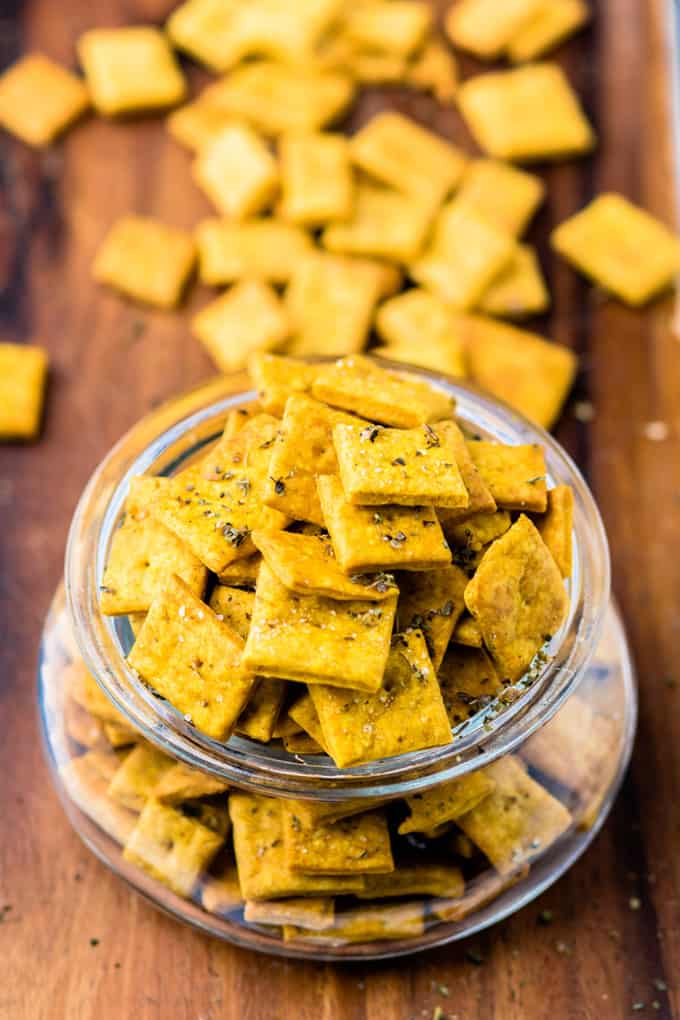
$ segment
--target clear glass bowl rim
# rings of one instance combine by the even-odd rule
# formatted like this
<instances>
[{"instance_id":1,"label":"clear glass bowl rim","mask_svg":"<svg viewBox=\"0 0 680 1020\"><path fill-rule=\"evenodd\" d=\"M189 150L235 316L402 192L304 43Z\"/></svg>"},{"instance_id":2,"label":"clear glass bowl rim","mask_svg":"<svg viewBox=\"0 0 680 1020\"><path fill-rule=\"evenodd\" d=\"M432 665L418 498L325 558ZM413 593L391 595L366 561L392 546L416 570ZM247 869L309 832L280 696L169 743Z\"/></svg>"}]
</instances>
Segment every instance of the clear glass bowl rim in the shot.
<instances>
[{"instance_id":1,"label":"clear glass bowl rim","mask_svg":"<svg viewBox=\"0 0 680 1020\"><path fill-rule=\"evenodd\" d=\"M550 646L551 657L529 690L492 719L481 714L452 744L343 770L318 757L299 758L238 737L223 745L197 732L176 710L149 692L127 666L114 621L99 611L99 587L111 538L119 519L130 477L153 470L171 471L185 456L188 441L196 448L216 436L229 410L257 399L246 377L220 377L165 403L140 420L110 451L93 473L81 496L70 529L65 558L65 586L68 610L75 640L89 670L115 706L148 740L173 757L236 786L267 795L332 800L403 797L472 771L515 749L552 716L575 689L597 646L610 596L610 562L605 532L596 504L578 468L553 437L508 406L471 385L427 370L380 359L380 363L435 383L457 398L457 416L474 430L509 443L540 443L545 449L549 481L570 483L575 495L574 546L576 570L570 586L570 609L566 622Z\"/></svg>"}]
</instances>

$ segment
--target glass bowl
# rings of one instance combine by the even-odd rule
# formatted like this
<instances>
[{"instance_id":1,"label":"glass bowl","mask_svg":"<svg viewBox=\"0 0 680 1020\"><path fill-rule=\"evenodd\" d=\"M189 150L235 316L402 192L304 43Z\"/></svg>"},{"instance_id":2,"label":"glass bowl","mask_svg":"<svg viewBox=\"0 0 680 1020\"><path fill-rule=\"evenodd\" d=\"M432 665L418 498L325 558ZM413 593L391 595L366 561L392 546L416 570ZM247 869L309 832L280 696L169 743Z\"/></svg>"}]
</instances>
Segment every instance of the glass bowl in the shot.
<instances>
[{"instance_id":1,"label":"glass bowl","mask_svg":"<svg viewBox=\"0 0 680 1020\"><path fill-rule=\"evenodd\" d=\"M105 618L99 610L99 589L111 539L120 518L130 477L140 473L171 474L184 467L220 435L228 410L251 403L257 395L245 389L246 380L220 379L158 409L131 430L107 456L86 487L73 520L66 557L65 591L58 591L44 629L39 680L42 726L49 762L69 817L84 840L106 863L160 907L214 935L263 951L321 959L377 958L408 953L470 934L510 913L540 893L578 857L602 824L619 786L631 752L636 712L634 678L623 631L609 600L609 559L602 523L587 486L572 461L551 437L505 406L469 387L421 370L409 370L455 395L458 418L468 431L507 443L540 443L545 449L549 484L569 483L575 492L574 572L568 586L569 612L561 629L551 640L545 662L507 696L493 702L455 729L453 744L342 770L324 755L298 755L236 735L222 744L199 733L170 705L154 696L126 666L125 656L134 639L127 617ZM76 701L68 681L71 664L81 660L125 723L166 755L228 785L266 796L328 802L384 800L396 820L405 798L476 771L510 754L572 813L571 824L555 843L532 854L531 866L501 875L479 860L455 829L421 840L411 837L409 852L450 859L462 868L466 881L464 895L379 900L369 912L385 939L365 927L359 903L344 897L338 903L354 927L294 932L273 922L245 921L233 870L225 855L181 897L125 859L120 847L136 818L108 796L108 774L82 776L86 752L113 753L101 720Z\"/></svg>"}]
</instances>

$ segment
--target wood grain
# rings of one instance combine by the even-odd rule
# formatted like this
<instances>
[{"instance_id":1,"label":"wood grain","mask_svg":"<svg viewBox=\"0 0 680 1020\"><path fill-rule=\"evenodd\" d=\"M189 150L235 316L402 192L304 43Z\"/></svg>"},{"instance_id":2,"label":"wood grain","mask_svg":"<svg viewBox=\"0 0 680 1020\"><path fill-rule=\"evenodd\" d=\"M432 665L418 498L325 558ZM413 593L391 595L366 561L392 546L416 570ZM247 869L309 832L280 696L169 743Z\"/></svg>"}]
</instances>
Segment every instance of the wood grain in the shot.
<instances>
[{"instance_id":1,"label":"wood grain","mask_svg":"<svg viewBox=\"0 0 680 1020\"><path fill-rule=\"evenodd\" d=\"M61 573L64 539L76 500L93 467L119 435L155 403L212 373L208 360L187 332L187 315L209 297L197 287L181 316L140 311L95 288L88 275L93 253L112 219L132 209L188 228L209 209L188 178L189 157L165 135L160 119L115 125L87 119L55 150L36 155L5 136L0 142L0 338L45 343L53 365L44 438L36 447L0 447L0 909L0 994L1 1020L313 1020L402 1020L431 1017L436 1006L459 1020L521 1020L680 1016L680 566L676 545L680 520L680 349L671 298L637 314L605 299L549 254L547 231L600 189L617 188L672 223L675 215L664 0L599 0L592 29L563 48L559 56L598 127L601 143L595 158L544 170L550 196L532 231L555 297L554 311L538 325L583 356L575 397L593 401L596 419L586 426L567 413L557 433L586 471L602 508L612 545L615 590L623 608L640 673L641 719L634 764L612 816L588 854L541 900L477 939L394 964L341 967L303 965L265 958L208 940L162 916L108 873L71 832L49 781L37 736L34 677L41 622ZM0 58L5 66L23 50L39 49L73 65L75 38L87 26L161 20L173 4L160 0L16 0L2 4ZM471 144L455 111L441 111L431 99L390 90L366 92L350 121L353 127L387 104L410 112L454 139ZM643 427L650 421L666 421L670 431L666 442L650 442ZM555 915L551 926L536 924L544 908ZM482 954L481 966L466 956L471 946Z\"/></svg>"}]
</instances>

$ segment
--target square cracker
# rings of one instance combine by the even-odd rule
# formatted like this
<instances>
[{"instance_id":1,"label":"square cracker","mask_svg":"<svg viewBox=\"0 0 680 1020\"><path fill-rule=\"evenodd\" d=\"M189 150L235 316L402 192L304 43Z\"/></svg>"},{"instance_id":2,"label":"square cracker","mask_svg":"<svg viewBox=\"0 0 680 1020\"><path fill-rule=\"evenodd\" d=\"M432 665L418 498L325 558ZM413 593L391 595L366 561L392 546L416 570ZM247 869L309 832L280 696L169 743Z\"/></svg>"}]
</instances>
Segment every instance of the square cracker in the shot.
<instances>
[{"instance_id":1,"label":"square cracker","mask_svg":"<svg viewBox=\"0 0 680 1020\"><path fill-rule=\"evenodd\" d=\"M252 537L263 556L264 560L280 581L289 589L300 594L318 595L341 600L357 600L378 601L400 594L392 576L387 574L348 576L339 567L330 541L322 536L303 535L290 532L268 533L255 532Z\"/></svg>"},{"instance_id":2,"label":"square cracker","mask_svg":"<svg viewBox=\"0 0 680 1020\"><path fill-rule=\"evenodd\" d=\"M421 793L414 794L405 798L410 814L399 826L399 834L403 835L413 832L425 833L447 822L454 821L483 801L495 789L495 782L483 768L448 782L442 783Z\"/></svg>"},{"instance_id":3,"label":"square cracker","mask_svg":"<svg viewBox=\"0 0 680 1020\"><path fill-rule=\"evenodd\" d=\"M259 279L241 281L203 308L192 320L192 331L202 342L220 370L225 373L234 372L245 367L249 356L252 352L274 350L282 346L290 332L290 323L284 307L274 289Z\"/></svg>"},{"instance_id":4,"label":"square cracker","mask_svg":"<svg viewBox=\"0 0 680 1020\"><path fill-rule=\"evenodd\" d=\"M363 887L363 877L359 874L336 876L310 875L292 871L287 865L283 837L283 803L280 799L267 798L241 793L231 793L229 800L229 810L233 828L234 850L237 862L239 882L244 899L257 901L299 896L329 895L356 892Z\"/></svg>"},{"instance_id":5,"label":"square cracker","mask_svg":"<svg viewBox=\"0 0 680 1020\"><path fill-rule=\"evenodd\" d=\"M173 45L213 71L218 72L225 71L240 59L239 40L234 38L234 14L237 4L228 0L185 0L172 13L165 24L165 30Z\"/></svg>"},{"instance_id":6,"label":"square cracker","mask_svg":"<svg viewBox=\"0 0 680 1020\"><path fill-rule=\"evenodd\" d=\"M201 460L201 472L203 477L213 481L228 480L242 468L251 469L260 480L260 486L267 475L271 451L280 427L280 419L264 413L258 413L250 416L241 422L241 427L235 432L231 421L227 422L222 436L218 441Z\"/></svg>"},{"instance_id":7,"label":"square cracker","mask_svg":"<svg viewBox=\"0 0 680 1020\"><path fill-rule=\"evenodd\" d=\"M270 741L279 718L287 692L287 687L286 683L276 679L258 678L247 703L236 722L236 732L251 739L266 743Z\"/></svg>"},{"instance_id":8,"label":"square cracker","mask_svg":"<svg viewBox=\"0 0 680 1020\"><path fill-rule=\"evenodd\" d=\"M447 429L427 424L411 429L382 428L371 424L365 426L338 424L333 428L333 440L338 461L339 472L347 500L352 504L367 505L397 504L401 506L421 506L425 504L455 508L469 506L469 496L455 458L455 443Z\"/></svg>"},{"instance_id":9,"label":"square cracker","mask_svg":"<svg viewBox=\"0 0 680 1020\"><path fill-rule=\"evenodd\" d=\"M435 672L439 668L457 621L465 607L464 592L468 582L468 576L454 564L440 569L401 575L399 579L400 595L397 608L399 630L417 629L423 632Z\"/></svg>"},{"instance_id":10,"label":"square cracker","mask_svg":"<svg viewBox=\"0 0 680 1020\"><path fill-rule=\"evenodd\" d=\"M114 533L100 589L100 608L106 615L145 613L171 575L177 574L198 597L202 596L207 580L207 570L201 561L181 539L150 514L149 503L169 484L168 479L141 476L131 479L123 523Z\"/></svg>"},{"instance_id":11,"label":"square cracker","mask_svg":"<svg viewBox=\"0 0 680 1020\"><path fill-rule=\"evenodd\" d=\"M68 70L38 53L25 55L0 76L0 125L30 145L40 147L48 145L89 108L89 94L82 81Z\"/></svg>"},{"instance_id":12,"label":"square cracker","mask_svg":"<svg viewBox=\"0 0 680 1020\"><path fill-rule=\"evenodd\" d=\"M481 648L483 644L481 634L477 625L473 618L466 612L461 617L456 625L451 639L452 643L474 648Z\"/></svg>"},{"instance_id":13,"label":"square cracker","mask_svg":"<svg viewBox=\"0 0 680 1020\"><path fill-rule=\"evenodd\" d=\"M563 577L567 578L571 576L572 570L573 526L574 495L570 485L559 485L548 491L548 503L546 513L536 517L533 521L556 562Z\"/></svg>"},{"instance_id":14,"label":"square cracker","mask_svg":"<svg viewBox=\"0 0 680 1020\"><path fill-rule=\"evenodd\" d=\"M247 901L244 910L244 920L249 923L272 925L292 925L299 926L307 930L323 931L332 926L334 921L334 899L326 897L310 897L306 898L293 898L271 902Z\"/></svg>"},{"instance_id":15,"label":"square cracker","mask_svg":"<svg viewBox=\"0 0 680 1020\"><path fill-rule=\"evenodd\" d=\"M543 513L547 506L546 466L543 449L538 443L512 446L483 440L472 440L467 444L470 455L479 473L491 492L498 507L508 510L525 510Z\"/></svg>"},{"instance_id":16,"label":"square cracker","mask_svg":"<svg viewBox=\"0 0 680 1020\"><path fill-rule=\"evenodd\" d=\"M382 51L408 56L421 47L432 22L432 13L427 6L414 0L367 0L359 4L348 13L345 24L345 29L350 39L366 49Z\"/></svg>"},{"instance_id":17,"label":"square cracker","mask_svg":"<svg viewBox=\"0 0 680 1020\"><path fill-rule=\"evenodd\" d=\"M466 160L464 153L443 138L426 129L410 118L396 112L382 112L373 117L350 141L351 157L354 163L372 177L416 199L432 211L458 183L464 171Z\"/></svg>"},{"instance_id":18,"label":"square cracker","mask_svg":"<svg viewBox=\"0 0 680 1020\"><path fill-rule=\"evenodd\" d=\"M517 245L510 261L486 290L479 304L480 310L488 315L518 319L542 313L550 306L550 296L535 249L527 245Z\"/></svg>"},{"instance_id":19,"label":"square cracker","mask_svg":"<svg viewBox=\"0 0 680 1020\"><path fill-rule=\"evenodd\" d=\"M186 82L168 42L162 31L150 26L97 28L86 31L79 38L77 43L78 55L84 71L93 104L99 113L109 116L173 106L184 98L186 91Z\"/></svg>"},{"instance_id":20,"label":"square cracker","mask_svg":"<svg viewBox=\"0 0 680 1020\"><path fill-rule=\"evenodd\" d=\"M283 514L262 504L260 498L261 479L253 468L243 468L231 477L214 482L193 474L191 482L181 477L171 478L168 486L163 488L151 506L153 516L180 537L209 568L219 575L232 561L251 556L256 551L249 534L253 529L276 530L287 526L288 518Z\"/></svg>"},{"instance_id":21,"label":"square cracker","mask_svg":"<svg viewBox=\"0 0 680 1020\"><path fill-rule=\"evenodd\" d=\"M293 395L288 400L278 437L272 447L268 477L264 487L263 498L269 506L297 520L304 520L323 525L324 521L316 486L317 476L321 474L335 474L337 470L337 459L331 431L335 425L359 423L358 419L303 395Z\"/></svg>"},{"instance_id":22,"label":"square cracker","mask_svg":"<svg viewBox=\"0 0 680 1020\"><path fill-rule=\"evenodd\" d=\"M183 146L196 153L217 137L233 120L232 115L204 101L200 97L177 108L168 115L165 122L167 130L172 137Z\"/></svg>"},{"instance_id":23,"label":"square cracker","mask_svg":"<svg viewBox=\"0 0 680 1020\"><path fill-rule=\"evenodd\" d=\"M250 627L255 596L252 592L219 584L214 587L208 604L218 618L234 631L244 641L246 640Z\"/></svg>"},{"instance_id":24,"label":"square cracker","mask_svg":"<svg viewBox=\"0 0 680 1020\"><path fill-rule=\"evenodd\" d=\"M281 200L278 210L281 216L292 223L314 227L336 220L344 220L351 216L354 204L354 184L352 170L349 159L349 144L346 136L331 133L310 132L290 134L282 137L279 144L279 154L281 169Z\"/></svg>"},{"instance_id":25,"label":"square cracker","mask_svg":"<svg viewBox=\"0 0 680 1020\"><path fill-rule=\"evenodd\" d=\"M359 352L365 347L375 307L381 295L382 280L377 272L375 263L365 260L319 252L299 261L295 267L285 299L286 307L291 320L293 337L287 346L288 352L295 356L316 355L339 356Z\"/></svg>"},{"instance_id":26,"label":"square cracker","mask_svg":"<svg viewBox=\"0 0 680 1020\"><path fill-rule=\"evenodd\" d=\"M465 884L461 870L456 866L432 861L415 861L411 864L399 864L390 875L367 875L364 889L356 894L359 899L381 899L395 897L419 895L457 897L462 896Z\"/></svg>"},{"instance_id":27,"label":"square cracker","mask_svg":"<svg viewBox=\"0 0 680 1020\"><path fill-rule=\"evenodd\" d=\"M125 843L136 824L138 816L109 797L107 791L109 780L101 771L95 757L99 752L91 751L71 759L60 766L59 774L69 796L80 810L90 818L113 839L120 844Z\"/></svg>"},{"instance_id":28,"label":"square cracker","mask_svg":"<svg viewBox=\"0 0 680 1020\"><path fill-rule=\"evenodd\" d=\"M238 635L218 619L212 610L198 599L177 577L173 577L161 595L153 602L144 624L128 657L129 664L145 682L166 699L200 731L217 740L223 740L228 737L252 690L254 678L241 663L243 641Z\"/></svg>"},{"instance_id":29,"label":"square cracker","mask_svg":"<svg viewBox=\"0 0 680 1020\"><path fill-rule=\"evenodd\" d=\"M504 685L491 659L482 647L481 633L477 632L480 645L465 647L461 644L453 644L449 646L439 670L438 675L442 696L451 727L456 727L485 707L504 689Z\"/></svg>"},{"instance_id":30,"label":"square cracker","mask_svg":"<svg viewBox=\"0 0 680 1020\"><path fill-rule=\"evenodd\" d=\"M227 785L216 778L197 769L192 768L181 762L175 762L168 770L164 772L153 790L153 797L162 803L174 805L187 801L205 797L210 797L224 792L228 789Z\"/></svg>"},{"instance_id":31,"label":"square cracker","mask_svg":"<svg viewBox=\"0 0 680 1020\"><path fill-rule=\"evenodd\" d=\"M466 605L478 623L486 646L490 651L501 674L512 681L518 680L529 667L536 653L561 625L567 610L568 601L559 569L538 531L525 515L521 515L514 525L489 548L465 592Z\"/></svg>"},{"instance_id":32,"label":"square cracker","mask_svg":"<svg viewBox=\"0 0 680 1020\"><path fill-rule=\"evenodd\" d=\"M496 502L490 489L475 465L469 451L467 442L459 426L453 421L443 421L438 424L437 429L447 436L452 445L459 470L470 499L465 507L449 508L438 507L438 516L444 530L479 514L491 514L497 509Z\"/></svg>"},{"instance_id":33,"label":"square cracker","mask_svg":"<svg viewBox=\"0 0 680 1020\"><path fill-rule=\"evenodd\" d=\"M312 131L320 129L341 116L354 98L355 84L348 75L331 71L319 71L299 63L284 63L265 60L256 60L244 64L205 89L202 94L203 100L229 112L237 118L243 118L268 135L274 136L291 131Z\"/></svg>"},{"instance_id":34,"label":"square cracker","mask_svg":"<svg viewBox=\"0 0 680 1020\"><path fill-rule=\"evenodd\" d=\"M448 541L452 546L478 552L508 530L512 522L510 512L503 510L499 510L493 513L478 513L459 523L449 524L443 523L444 530Z\"/></svg>"},{"instance_id":35,"label":"square cracker","mask_svg":"<svg viewBox=\"0 0 680 1020\"><path fill-rule=\"evenodd\" d=\"M522 27L541 7L545 0L505 0L501 5L495 0L460 0L449 8L445 21L445 30L452 43L458 48L473 54L483 60L493 60L499 57Z\"/></svg>"},{"instance_id":36,"label":"square cracker","mask_svg":"<svg viewBox=\"0 0 680 1020\"><path fill-rule=\"evenodd\" d=\"M472 211L492 224L498 229L517 237L521 236L544 198L546 189L541 178L511 165L496 160L480 158L470 162L465 171L461 185L456 195L458 206Z\"/></svg>"},{"instance_id":37,"label":"square cracker","mask_svg":"<svg viewBox=\"0 0 680 1020\"><path fill-rule=\"evenodd\" d=\"M401 192L362 180L357 185L353 210L343 221L332 223L325 227L321 236L321 242L325 248L334 253L382 258L398 262L408 262L416 258L422 249L433 215L433 209L422 201Z\"/></svg>"},{"instance_id":38,"label":"square cracker","mask_svg":"<svg viewBox=\"0 0 680 1020\"><path fill-rule=\"evenodd\" d=\"M561 68L552 63L530 65L516 69L491 72L471 78L462 84L457 95L459 107L473 135L482 148L494 157L511 161L525 161L563 158L589 152L595 146L595 135L582 109L577 96Z\"/></svg>"},{"instance_id":39,"label":"square cracker","mask_svg":"<svg viewBox=\"0 0 680 1020\"><path fill-rule=\"evenodd\" d=\"M448 743L451 739L451 732L434 670L421 631L395 635L387 664L382 688L372 695L316 685L310 689L329 752L338 767L343 768Z\"/></svg>"},{"instance_id":40,"label":"square cracker","mask_svg":"<svg viewBox=\"0 0 680 1020\"><path fill-rule=\"evenodd\" d=\"M295 755L320 755L324 753L324 749L320 743L306 732L301 732L282 737L284 749L290 754Z\"/></svg>"},{"instance_id":41,"label":"square cracker","mask_svg":"<svg viewBox=\"0 0 680 1020\"><path fill-rule=\"evenodd\" d=\"M235 219L241 219L254 215L272 203L279 181L277 163L262 139L247 124L232 122L200 151L193 165L193 173L197 183L223 215Z\"/></svg>"},{"instance_id":42,"label":"square cracker","mask_svg":"<svg viewBox=\"0 0 680 1020\"><path fill-rule=\"evenodd\" d=\"M241 893L236 866L231 855L226 853L219 858L219 864L214 863L209 874L204 876L200 888L201 904L206 911L222 916L227 916L241 909L243 904L243 897Z\"/></svg>"},{"instance_id":43,"label":"square cracker","mask_svg":"<svg viewBox=\"0 0 680 1020\"><path fill-rule=\"evenodd\" d=\"M408 362L456 376L464 376L466 371L463 346L457 330L457 316L440 298L421 288L413 288L386 301L379 307L376 317L376 330L388 347L375 352L385 357Z\"/></svg>"},{"instance_id":44,"label":"square cracker","mask_svg":"<svg viewBox=\"0 0 680 1020\"><path fill-rule=\"evenodd\" d=\"M153 792L165 773L175 765L174 760L151 745L144 742L137 745L125 758L111 779L108 794L124 806L134 811L140 812Z\"/></svg>"},{"instance_id":45,"label":"square cracker","mask_svg":"<svg viewBox=\"0 0 680 1020\"><path fill-rule=\"evenodd\" d=\"M115 221L97 252L92 269L94 279L109 286L130 298L159 308L172 308L178 304L195 263L196 251L193 240L189 234L147 217L127 216Z\"/></svg>"},{"instance_id":46,"label":"square cracker","mask_svg":"<svg viewBox=\"0 0 680 1020\"><path fill-rule=\"evenodd\" d=\"M317 823L311 826L305 824L288 802L283 802L283 827L286 864L293 871L314 874L333 875L373 873L385 874L395 870L386 818L381 811L368 812L337 821Z\"/></svg>"},{"instance_id":47,"label":"square cracker","mask_svg":"<svg viewBox=\"0 0 680 1020\"><path fill-rule=\"evenodd\" d=\"M486 772L496 784L491 794L469 812L458 819L457 823L466 835L480 848L500 874L506 875L544 851L567 830L572 820L571 815L563 805L539 784L529 777L517 758L507 755L486 768Z\"/></svg>"},{"instance_id":48,"label":"square cracker","mask_svg":"<svg viewBox=\"0 0 680 1020\"><path fill-rule=\"evenodd\" d=\"M543 427L550 428L557 419L575 376L578 362L572 351L562 345L550 342L536 334L480 316L463 316L460 324L470 375L477 383Z\"/></svg>"},{"instance_id":49,"label":"square cracker","mask_svg":"<svg viewBox=\"0 0 680 1020\"><path fill-rule=\"evenodd\" d=\"M199 268L201 281L210 285L230 284L244 278L256 279L276 284L288 283L297 259L312 250L309 235L299 227L276 218L260 218L240 222L211 218L199 224L196 235L199 252Z\"/></svg>"},{"instance_id":50,"label":"square cracker","mask_svg":"<svg viewBox=\"0 0 680 1020\"><path fill-rule=\"evenodd\" d=\"M448 565L451 560L451 554L433 508L428 506L412 507L393 506L367 507L356 506L347 501L339 478L332 476L321 476L317 483L326 526L330 534L336 558L341 569L352 576L372 571L411 570L424 571Z\"/></svg>"},{"instance_id":51,"label":"square cracker","mask_svg":"<svg viewBox=\"0 0 680 1020\"><path fill-rule=\"evenodd\" d=\"M462 205L455 198L439 212L428 247L409 265L409 273L414 280L431 290L454 309L462 311L475 307L493 281L511 260L516 247L512 238L475 212Z\"/></svg>"},{"instance_id":52,"label":"square cracker","mask_svg":"<svg viewBox=\"0 0 680 1020\"><path fill-rule=\"evenodd\" d=\"M513 36L507 48L507 55L514 64L537 59L556 47L589 21L590 17L590 9L585 0L544 0L539 8L521 27Z\"/></svg>"},{"instance_id":53,"label":"square cracker","mask_svg":"<svg viewBox=\"0 0 680 1020\"><path fill-rule=\"evenodd\" d=\"M217 576L219 583L229 586L242 586L254 589L256 583L262 556L258 554L254 554L247 557L234 561L223 568Z\"/></svg>"},{"instance_id":54,"label":"square cracker","mask_svg":"<svg viewBox=\"0 0 680 1020\"><path fill-rule=\"evenodd\" d=\"M194 819L186 816L176 809L151 799L145 806L133 831L126 842L123 855L126 860L142 868L155 878L167 885L180 896L188 897L224 841L221 835Z\"/></svg>"},{"instance_id":55,"label":"square cracker","mask_svg":"<svg viewBox=\"0 0 680 1020\"><path fill-rule=\"evenodd\" d=\"M609 193L599 196L584 209L557 227L551 235L551 246L585 274L630 305L641 306L670 285L680 269L680 239L664 224L620 195Z\"/></svg>"},{"instance_id":56,"label":"square cracker","mask_svg":"<svg viewBox=\"0 0 680 1020\"><path fill-rule=\"evenodd\" d=\"M341 359L334 364L319 367L311 389L314 397L333 406L383 424L406 429L445 418L453 414L454 402L449 394L433 385L381 367L371 359L356 355Z\"/></svg>"},{"instance_id":57,"label":"square cracker","mask_svg":"<svg viewBox=\"0 0 680 1020\"><path fill-rule=\"evenodd\" d=\"M288 712L290 719L299 724L303 730L318 746L320 750L325 750L324 738L319 719L310 694L309 691L302 695L289 707ZM313 826L319 820L327 821L331 820L323 810L315 816L304 810L302 816L308 826ZM350 810L341 812L340 817L347 817L352 814L359 813L364 808L360 808L358 812ZM299 802L288 802L294 804L297 814L297 806ZM367 804L366 810L372 805ZM334 815L333 821L339 816ZM327 809L330 805L323 805Z\"/></svg>"},{"instance_id":58,"label":"square cracker","mask_svg":"<svg viewBox=\"0 0 680 1020\"><path fill-rule=\"evenodd\" d=\"M299 360L281 355L255 352L248 359L248 371L253 385L257 390L260 401L264 410L273 415L283 415L288 397L294 394L308 394L318 371L318 366Z\"/></svg>"},{"instance_id":59,"label":"square cracker","mask_svg":"<svg viewBox=\"0 0 680 1020\"><path fill-rule=\"evenodd\" d=\"M0 342L0 440L16 439L29 440L36 438L40 429L48 362L46 351L39 347Z\"/></svg>"},{"instance_id":60,"label":"square cracker","mask_svg":"<svg viewBox=\"0 0 680 1020\"><path fill-rule=\"evenodd\" d=\"M340 602L330 598L292 593L280 583L264 562L259 573L251 627L243 656L243 665L263 675L317 684L327 684L373 692L380 688L387 659L397 597L391 597L379 603L362 600Z\"/></svg>"},{"instance_id":61,"label":"square cracker","mask_svg":"<svg viewBox=\"0 0 680 1020\"><path fill-rule=\"evenodd\" d=\"M391 906L384 905L359 907L337 913L333 927L324 931L314 931L287 925L283 926L284 942L293 941L317 945L338 945L395 939L417 938L422 935L425 929L423 906L419 900Z\"/></svg>"},{"instance_id":62,"label":"square cracker","mask_svg":"<svg viewBox=\"0 0 680 1020\"><path fill-rule=\"evenodd\" d=\"M415 89L431 93L441 105L450 105L455 98L459 82L458 63L456 58L442 38L433 35L408 65L404 78L404 84Z\"/></svg>"}]
</instances>

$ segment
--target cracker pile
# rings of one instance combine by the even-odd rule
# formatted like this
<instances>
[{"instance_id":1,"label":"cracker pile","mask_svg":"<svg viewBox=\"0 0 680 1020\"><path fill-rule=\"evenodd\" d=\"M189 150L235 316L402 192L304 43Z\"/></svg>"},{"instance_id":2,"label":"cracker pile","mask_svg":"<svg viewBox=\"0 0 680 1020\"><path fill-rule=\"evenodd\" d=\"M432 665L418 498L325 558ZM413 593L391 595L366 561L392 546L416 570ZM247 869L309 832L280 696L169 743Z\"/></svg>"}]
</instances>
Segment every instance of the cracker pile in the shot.
<instances>
[{"instance_id":1,"label":"cracker pile","mask_svg":"<svg viewBox=\"0 0 680 1020\"><path fill-rule=\"evenodd\" d=\"M189 232L134 213L111 224L93 262L93 279L134 301L167 310L178 306L193 276L219 292L193 317L190 328L222 373L244 369L252 352L344 356L362 352L376 340L387 357L474 380L546 428L556 421L577 369L570 349L497 320L523 320L546 312L551 299L536 250L522 238L546 194L542 178L516 165L584 156L596 146L596 134L563 70L546 56L589 21L589 5L581 0L456 0L437 27L430 5L419 0L363 0L350 6L338 0L184 0L163 26L93 27L76 40L82 78L39 54L29 54L0 76L0 124L31 146L48 146L89 109L108 118L168 110L167 131L192 154L191 176L215 212ZM579 270L629 305L642 305L669 286L680 267L680 242L665 226L618 195L604 195L553 231L552 247ZM429 92L441 104L455 106L482 153L471 154L398 112L379 112L351 138L337 130L361 88L388 84ZM8 427L0 419L0 439L33 438L39 425L21 418L21 394ZM193 97L178 55L191 60L218 76ZM452 48L484 61L506 62L462 81ZM33 387L31 399L41 401L43 387ZM14 386L26 387L18 367Z\"/></svg>"}]
</instances>

